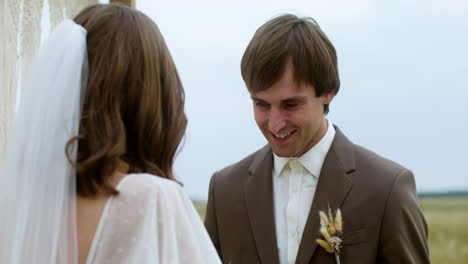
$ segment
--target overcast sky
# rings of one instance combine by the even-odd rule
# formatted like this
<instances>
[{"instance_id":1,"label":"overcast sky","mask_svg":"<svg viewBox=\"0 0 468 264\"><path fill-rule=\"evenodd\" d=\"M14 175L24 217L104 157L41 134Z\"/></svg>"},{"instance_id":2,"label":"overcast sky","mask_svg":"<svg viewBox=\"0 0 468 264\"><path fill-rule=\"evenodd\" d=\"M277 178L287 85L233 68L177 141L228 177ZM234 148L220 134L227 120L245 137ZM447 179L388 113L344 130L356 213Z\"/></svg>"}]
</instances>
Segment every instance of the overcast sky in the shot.
<instances>
[{"instance_id":1,"label":"overcast sky","mask_svg":"<svg viewBox=\"0 0 468 264\"><path fill-rule=\"evenodd\" d=\"M136 0L137 8L155 20L164 36L180 73L186 92L186 108L189 124L185 143L175 165L177 175L185 184L186 189L192 198L206 199L209 179L214 172L241 159L264 145L266 141L255 124L250 98L240 75L240 60L249 41L258 27L275 15L286 12L315 18L337 49L342 88L330 106L329 119L341 129L353 142L364 146L411 169L415 174L418 191L468 190L468 0L421 0L367 1L363 0L293 1L168 1Z\"/></svg>"}]
</instances>

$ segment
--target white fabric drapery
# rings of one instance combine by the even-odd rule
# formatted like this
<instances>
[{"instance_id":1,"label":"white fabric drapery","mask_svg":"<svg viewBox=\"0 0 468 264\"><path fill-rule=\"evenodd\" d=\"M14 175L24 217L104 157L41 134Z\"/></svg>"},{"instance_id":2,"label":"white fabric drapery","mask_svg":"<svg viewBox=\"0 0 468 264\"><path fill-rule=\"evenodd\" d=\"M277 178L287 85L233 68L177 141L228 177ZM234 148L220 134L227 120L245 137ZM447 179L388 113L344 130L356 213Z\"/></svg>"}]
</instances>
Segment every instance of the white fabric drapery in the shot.
<instances>
[{"instance_id":1,"label":"white fabric drapery","mask_svg":"<svg viewBox=\"0 0 468 264\"><path fill-rule=\"evenodd\" d=\"M4 154L9 131L13 122L15 107L16 89L18 78L18 40L20 16L20 0L5 0L0 3L0 35L2 36L0 39L0 63L2 71L0 71L0 162Z\"/></svg>"},{"instance_id":2,"label":"white fabric drapery","mask_svg":"<svg viewBox=\"0 0 468 264\"><path fill-rule=\"evenodd\" d=\"M51 30L65 18L72 18L87 6L98 3L98 0L1 0L0 5L0 50L0 66L2 70L0 73L0 163L6 148L10 132L15 116L17 95L21 87L22 81L27 77L28 68L38 49L43 32L52 31L42 29L41 25L44 19L50 19ZM46 2L48 3L50 17L43 17L43 9Z\"/></svg>"}]
</instances>

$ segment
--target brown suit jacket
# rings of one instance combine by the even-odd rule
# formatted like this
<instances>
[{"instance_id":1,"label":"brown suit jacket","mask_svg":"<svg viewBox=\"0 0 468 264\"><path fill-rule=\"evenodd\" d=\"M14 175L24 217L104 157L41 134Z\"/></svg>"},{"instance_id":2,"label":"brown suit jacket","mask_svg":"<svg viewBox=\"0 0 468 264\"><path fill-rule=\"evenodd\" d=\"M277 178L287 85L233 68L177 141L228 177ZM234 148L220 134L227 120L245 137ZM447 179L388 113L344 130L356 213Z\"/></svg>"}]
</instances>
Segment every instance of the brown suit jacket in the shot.
<instances>
[{"instance_id":1,"label":"brown suit jacket","mask_svg":"<svg viewBox=\"0 0 468 264\"><path fill-rule=\"evenodd\" d=\"M324 162L314 198L299 247L296 264L319 263L335 263L333 256L317 246L316 239L320 238L318 210L326 210L329 204L332 209L341 208L344 225L344 243L340 256L342 264L357 263L415 263L420 264L429 263L429 256L427 244L427 225L418 205L414 179L412 172L395 163L352 143L336 128L336 135ZM247 264L252 263L279 264L274 218L272 175L273 157L271 148L267 145L239 162L215 173L211 179L205 224L215 246L223 262L227 264Z\"/></svg>"}]
</instances>

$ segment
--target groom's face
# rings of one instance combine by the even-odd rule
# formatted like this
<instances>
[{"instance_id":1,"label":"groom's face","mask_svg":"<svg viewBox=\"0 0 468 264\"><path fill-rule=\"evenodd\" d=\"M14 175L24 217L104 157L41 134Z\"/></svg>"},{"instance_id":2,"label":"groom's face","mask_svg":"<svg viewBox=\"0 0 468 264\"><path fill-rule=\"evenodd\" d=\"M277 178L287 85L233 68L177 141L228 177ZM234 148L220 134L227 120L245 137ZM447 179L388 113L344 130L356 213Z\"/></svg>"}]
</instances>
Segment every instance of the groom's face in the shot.
<instances>
[{"instance_id":1,"label":"groom's face","mask_svg":"<svg viewBox=\"0 0 468 264\"><path fill-rule=\"evenodd\" d=\"M328 104L333 99L333 95L330 94L317 97L313 86L305 84L299 84L294 79L293 69L291 64L287 64L285 71L281 79L265 90L251 94L253 102L254 112L256 122L262 132L270 144L273 150L278 156L285 157L296 157L300 156L316 144L321 138L326 131L326 122L324 116L324 104Z\"/></svg>"}]
</instances>

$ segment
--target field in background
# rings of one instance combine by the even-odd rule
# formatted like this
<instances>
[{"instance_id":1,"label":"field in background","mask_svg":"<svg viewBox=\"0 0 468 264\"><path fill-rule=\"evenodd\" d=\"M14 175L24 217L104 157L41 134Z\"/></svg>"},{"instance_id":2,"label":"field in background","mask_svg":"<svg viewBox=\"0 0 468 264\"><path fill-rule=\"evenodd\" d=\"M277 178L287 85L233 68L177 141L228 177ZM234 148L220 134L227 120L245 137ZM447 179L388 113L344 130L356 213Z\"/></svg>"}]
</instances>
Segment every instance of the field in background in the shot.
<instances>
[{"instance_id":1,"label":"field in background","mask_svg":"<svg viewBox=\"0 0 468 264\"><path fill-rule=\"evenodd\" d=\"M204 220L206 212L206 203L204 202L195 201L193 202L194 204L196 209L200 215L203 220Z\"/></svg>"},{"instance_id":2,"label":"field in background","mask_svg":"<svg viewBox=\"0 0 468 264\"><path fill-rule=\"evenodd\" d=\"M468 263L468 197L441 197L433 198L427 197L421 199L421 206L429 226L429 245L432 263L437 264L441 263L446 264L464 264Z\"/></svg>"},{"instance_id":3,"label":"field in background","mask_svg":"<svg viewBox=\"0 0 468 264\"><path fill-rule=\"evenodd\" d=\"M464 264L468 263L468 196L460 197L425 197L421 199L421 206L429 226L429 245L431 257L431 263L438 264ZM196 208L203 219L205 215L206 204L202 202L194 202Z\"/></svg>"}]
</instances>

